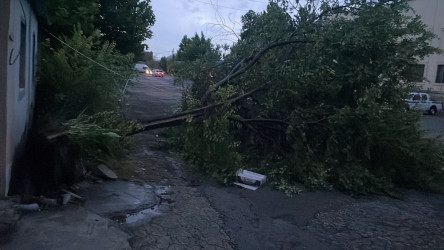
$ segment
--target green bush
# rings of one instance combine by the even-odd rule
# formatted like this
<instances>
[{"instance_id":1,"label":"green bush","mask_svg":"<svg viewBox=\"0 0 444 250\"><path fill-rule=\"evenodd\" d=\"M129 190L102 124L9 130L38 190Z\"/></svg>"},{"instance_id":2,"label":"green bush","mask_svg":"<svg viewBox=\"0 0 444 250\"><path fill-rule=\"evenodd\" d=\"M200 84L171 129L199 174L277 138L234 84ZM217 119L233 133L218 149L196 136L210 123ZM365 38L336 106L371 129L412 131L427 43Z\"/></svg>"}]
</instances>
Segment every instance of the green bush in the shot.
<instances>
[{"instance_id":1,"label":"green bush","mask_svg":"<svg viewBox=\"0 0 444 250\"><path fill-rule=\"evenodd\" d=\"M106 112L100 112L90 116L81 113L77 118L69 120L63 124L67 132L71 144L73 144L82 151L85 156L90 160L102 159L107 156L124 156L124 150L129 144L130 146L131 139L127 136L141 129L141 125L133 121L129 122L123 121L117 113L108 111Z\"/></svg>"},{"instance_id":2,"label":"green bush","mask_svg":"<svg viewBox=\"0 0 444 250\"><path fill-rule=\"evenodd\" d=\"M239 142L234 139L230 132L233 126L238 126L238 124L230 120L230 116L235 112L235 107L228 105L224 105L212 110L212 115L205 119L189 117L184 126L177 128L170 132L173 136L170 143L174 145L175 149L183 153L184 157L198 170L203 173L211 175L225 183L229 181L237 170L242 167L242 158L238 151ZM215 98L221 98L230 94L234 90L221 90L215 93ZM197 101L186 99L191 103L195 103Z\"/></svg>"},{"instance_id":3,"label":"green bush","mask_svg":"<svg viewBox=\"0 0 444 250\"><path fill-rule=\"evenodd\" d=\"M119 101L122 97L122 90L125 83L132 75L132 55L121 55L115 51L115 43L100 43L98 30L91 37L84 36L80 29L75 29L71 37L60 37L64 44L47 39L40 44L39 82L36 97L37 114L43 117L49 114L52 120L59 116L62 120L74 118L85 110L88 115L103 111L116 111L119 107ZM60 43L59 47L53 48L51 43Z\"/></svg>"}]
</instances>

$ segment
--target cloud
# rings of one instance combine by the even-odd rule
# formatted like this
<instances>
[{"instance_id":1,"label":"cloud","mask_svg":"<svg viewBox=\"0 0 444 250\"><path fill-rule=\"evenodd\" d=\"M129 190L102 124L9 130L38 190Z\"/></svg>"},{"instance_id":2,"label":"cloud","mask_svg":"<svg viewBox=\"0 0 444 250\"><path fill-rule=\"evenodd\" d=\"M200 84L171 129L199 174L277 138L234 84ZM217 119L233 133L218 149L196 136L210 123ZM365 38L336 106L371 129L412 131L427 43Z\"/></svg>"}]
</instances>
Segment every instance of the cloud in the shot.
<instances>
[{"instance_id":1,"label":"cloud","mask_svg":"<svg viewBox=\"0 0 444 250\"><path fill-rule=\"evenodd\" d=\"M205 36L214 38L213 43L223 43L229 41L235 41L235 37L231 36L227 33L222 33L224 31L211 28L209 24L216 24L221 22L221 18L225 20L225 24L240 31L240 17L249 9L259 12L266 8L266 0L262 3L253 2L245 0L227 0L223 1L213 0L151 0L151 5L157 20L152 28L153 33L153 37L145 42L149 45L149 50L153 51L156 58L160 60L160 57L170 55L173 48L176 52L184 35L192 36L196 33L204 32ZM214 4L205 4L210 2ZM224 6L231 8L219 7Z\"/></svg>"},{"instance_id":2,"label":"cloud","mask_svg":"<svg viewBox=\"0 0 444 250\"><path fill-rule=\"evenodd\" d=\"M201 11L199 7L198 6L194 4L189 1L187 2L182 2L183 11L185 12L196 13L200 12ZM167 0L166 2L168 2Z\"/></svg>"},{"instance_id":3,"label":"cloud","mask_svg":"<svg viewBox=\"0 0 444 250\"><path fill-rule=\"evenodd\" d=\"M250 8L251 4L250 2L244 1L237 1L238 6L237 4L236 8L242 9L246 9Z\"/></svg>"}]
</instances>

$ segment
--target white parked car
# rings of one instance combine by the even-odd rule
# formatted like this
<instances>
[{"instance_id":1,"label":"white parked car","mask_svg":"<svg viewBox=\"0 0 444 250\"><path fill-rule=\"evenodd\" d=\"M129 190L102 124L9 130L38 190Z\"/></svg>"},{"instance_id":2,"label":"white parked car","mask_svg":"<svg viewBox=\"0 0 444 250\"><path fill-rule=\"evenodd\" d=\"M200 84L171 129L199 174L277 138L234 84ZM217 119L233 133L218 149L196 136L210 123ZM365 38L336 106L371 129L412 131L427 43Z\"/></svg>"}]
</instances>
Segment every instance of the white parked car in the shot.
<instances>
[{"instance_id":1,"label":"white parked car","mask_svg":"<svg viewBox=\"0 0 444 250\"><path fill-rule=\"evenodd\" d=\"M420 92L410 92L408 98L406 99L405 100L409 107L409 109L414 109L421 110L425 112L427 112L431 115L435 115L438 111L442 110L443 106L442 102L436 101L432 101L429 94Z\"/></svg>"},{"instance_id":2,"label":"white parked car","mask_svg":"<svg viewBox=\"0 0 444 250\"><path fill-rule=\"evenodd\" d=\"M139 71L137 72L144 73L150 75L152 74L152 72L150 68L145 64L138 63L136 64L135 65L135 69Z\"/></svg>"}]
</instances>

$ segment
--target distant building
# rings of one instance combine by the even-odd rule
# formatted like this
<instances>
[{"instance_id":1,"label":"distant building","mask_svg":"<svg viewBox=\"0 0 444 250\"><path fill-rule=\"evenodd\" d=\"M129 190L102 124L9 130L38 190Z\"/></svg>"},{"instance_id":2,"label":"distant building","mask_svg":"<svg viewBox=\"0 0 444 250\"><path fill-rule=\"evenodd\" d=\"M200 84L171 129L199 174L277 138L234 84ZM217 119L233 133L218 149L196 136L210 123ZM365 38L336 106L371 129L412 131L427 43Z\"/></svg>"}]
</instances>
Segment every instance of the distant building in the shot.
<instances>
[{"instance_id":1,"label":"distant building","mask_svg":"<svg viewBox=\"0 0 444 250\"><path fill-rule=\"evenodd\" d=\"M431 45L444 51L444 0L413 0L410 4L416 14L420 16L423 22L428 26L431 31L437 35L437 39L434 39L431 43ZM418 76L418 86L427 91L432 92L439 92L444 94L444 54L435 54L429 56L422 60L415 70ZM423 81L421 78L422 75Z\"/></svg>"},{"instance_id":2,"label":"distant building","mask_svg":"<svg viewBox=\"0 0 444 250\"><path fill-rule=\"evenodd\" d=\"M38 28L37 19L29 0L0 0L0 197L5 197L8 193L9 186L14 159L18 158L24 146L26 135L31 119L34 100L35 88L35 71L37 48Z\"/></svg>"}]
</instances>

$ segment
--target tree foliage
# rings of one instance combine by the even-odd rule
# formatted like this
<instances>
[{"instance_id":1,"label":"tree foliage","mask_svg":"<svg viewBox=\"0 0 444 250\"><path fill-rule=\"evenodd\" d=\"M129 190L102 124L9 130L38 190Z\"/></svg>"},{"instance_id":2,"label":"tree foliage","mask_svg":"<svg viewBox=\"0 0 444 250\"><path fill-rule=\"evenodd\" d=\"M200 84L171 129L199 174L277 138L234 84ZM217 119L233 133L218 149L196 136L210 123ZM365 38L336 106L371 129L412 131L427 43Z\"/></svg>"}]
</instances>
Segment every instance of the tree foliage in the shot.
<instances>
[{"instance_id":1,"label":"tree foliage","mask_svg":"<svg viewBox=\"0 0 444 250\"><path fill-rule=\"evenodd\" d=\"M148 46L142 42L152 37L151 27L155 21L155 17L149 0L140 1L134 0L116 1L118 0L59 0L49 0L39 5L43 5L40 17L40 24L54 35L72 35L74 25L87 36L92 35L97 29L101 31L101 41L116 42L116 49L123 54L134 53L138 59L144 50Z\"/></svg>"},{"instance_id":2,"label":"tree foliage","mask_svg":"<svg viewBox=\"0 0 444 250\"><path fill-rule=\"evenodd\" d=\"M168 72L168 68L167 61L168 61L166 57L162 57L159 62L159 67L165 71L166 72Z\"/></svg>"},{"instance_id":3,"label":"tree foliage","mask_svg":"<svg viewBox=\"0 0 444 250\"><path fill-rule=\"evenodd\" d=\"M213 83L216 77L214 72L209 72L208 69L212 68L216 65L217 61L221 59L221 53L218 46L214 46L211 42L211 40L205 37L202 32L200 36L196 33L193 37L189 38L185 35L180 43L178 52L177 53L177 59L179 63L174 67L178 74L176 80L180 82L184 80L190 80L195 83L188 88L184 94L184 99L188 98L187 95L196 96L202 95L209 86Z\"/></svg>"},{"instance_id":4,"label":"tree foliage","mask_svg":"<svg viewBox=\"0 0 444 250\"><path fill-rule=\"evenodd\" d=\"M442 164L444 155L436 140L423 138L419 125L419 113L405 111L403 100L406 93L412 86L404 74L410 65L416 64L418 59L439 51L428 44L435 36L428 31L418 16L413 15L406 0L357 1L349 0L339 4L333 1L308 1L305 6L296 1L285 1L271 2L263 13L248 12L242 19L243 25L240 41L232 47L214 80L204 79L193 82L192 88L201 90L186 93L185 108L198 104L203 95L206 102L219 102L249 90L259 88L263 89L236 104L206 115L202 123L192 121L188 125L203 130L197 135L185 131L180 137L183 146L190 142L198 149L187 152L198 166L206 166L206 172L222 172L207 163L221 155L242 155L231 159L233 163L224 165L226 173L233 174L239 166L257 170L267 174L278 183L301 182L311 187L333 185L339 188L358 193L378 192L396 186L431 188L437 183L443 182ZM215 71L190 56L197 64L185 76L196 74L204 68L207 75ZM209 140L212 134L224 134L232 142ZM201 155L197 152L208 152Z\"/></svg>"},{"instance_id":5,"label":"tree foliage","mask_svg":"<svg viewBox=\"0 0 444 250\"><path fill-rule=\"evenodd\" d=\"M147 46L146 44L142 44L145 40L151 38L152 34L150 27L155 23L155 17L150 4L150 0L138 1L140 0L99 0L100 12L96 23L98 28L102 33L105 40L116 42L116 49L124 54L131 53L138 55L142 53Z\"/></svg>"},{"instance_id":6,"label":"tree foliage","mask_svg":"<svg viewBox=\"0 0 444 250\"><path fill-rule=\"evenodd\" d=\"M113 149L123 145L126 127L121 115L109 115L110 114L120 114L122 91L128 79L134 76L133 67L133 54L124 55L117 51L115 42L104 41L100 31L96 29L94 22L99 12L99 5L97 0L74 1L54 1L50 0L47 4L45 16L41 17L41 22L45 27L42 33L43 38L39 46L39 55L38 70L39 80L36 90L35 120L34 125L37 131L46 133L50 132L67 130L72 131L67 135L88 155L97 155L97 150L92 149L91 144L103 149L112 147L106 144L113 140ZM115 126L108 126L111 122L99 124L83 118L100 116L100 114L108 114L109 120L113 117ZM122 138L117 139L102 131L119 133ZM110 150L100 150L104 153L110 153ZM81 141L88 143L82 145Z\"/></svg>"},{"instance_id":7,"label":"tree foliage","mask_svg":"<svg viewBox=\"0 0 444 250\"><path fill-rule=\"evenodd\" d=\"M97 0L48 0L46 3L46 9L40 19L39 24L44 26L44 27L55 35L71 35L74 31L73 26L75 26L79 29L81 29L84 34L88 36L92 34L96 29L94 22L99 12L99 5Z\"/></svg>"},{"instance_id":8,"label":"tree foliage","mask_svg":"<svg viewBox=\"0 0 444 250\"><path fill-rule=\"evenodd\" d=\"M196 33L193 37L189 38L185 35L182 39L179 45L179 49L177 53L177 60L184 62L192 62L203 58L207 60L216 60L220 59L220 54L212 43L210 39L206 38L202 32L200 36Z\"/></svg>"}]
</instances>

